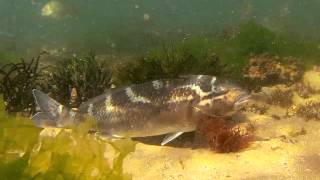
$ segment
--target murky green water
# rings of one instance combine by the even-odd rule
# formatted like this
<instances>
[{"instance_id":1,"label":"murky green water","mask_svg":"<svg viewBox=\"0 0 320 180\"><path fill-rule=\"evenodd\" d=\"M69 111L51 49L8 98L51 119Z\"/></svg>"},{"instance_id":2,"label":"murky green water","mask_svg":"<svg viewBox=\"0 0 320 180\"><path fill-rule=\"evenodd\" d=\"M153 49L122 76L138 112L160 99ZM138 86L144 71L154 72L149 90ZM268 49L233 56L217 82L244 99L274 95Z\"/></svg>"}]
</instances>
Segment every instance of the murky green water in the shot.
<instances>
[{"instance_id":1,"label":"murky green water","mask_svg":"<svg viewBox=\"0 0 320 180\"><path fill-rule=\"evenodd\" d=\"M191 179L186 174L193 174L193 179L264 179L275 177L299 179L317 177L320 171L316 164L320 163L320 158L316 151L320 144L310 145L317 137L314 132L319 125L319 84L320 41L319 0L269 0L265 1L245 0L127 0L0 0L0 93L3 97L0 103L0 178L9 179ZM76 108L83 102L102 93L107 89L159 79L171 79L190 74L203 74L216 76L236 82L250 93L267 93L267 100L259 101L244 110L245 116L240 120L254 125L255 129L252 133L260 138L240 150L229 154L218 153L207 148L191 148L193 134L180 138L177 143L172 144L173 148L159 146L159 137L152 139L133 141L129 140L111 141L93 133L88 134L90 122L69 130L37 128L30 118L36 111L31 89L40 89L70 108ZM252 174L248 173L240 167L252 168ZM264 167L271 167L266 173L260 173ZM219 167L219 158L227 159ZM144 172L143 165L149 166L150 171ZM253 162L247 166L243 166L242 161ZM240 161L235 160L233 155L238 153ZM202 136L211 142L209 134ZM233 147L227 139L224 143ZM204 155L214 163L205 160ZM235 174L226 172L231 169ZM232 144L239 143L233 139ZM11 62L16 64L4 65ZM213 134L218 137L222 134ZM182 156L173 156L178 153Z\"/></svg>"},{"instance_id":2,"label":"murky green water","mask_svg":"<svg viewBox=\"0 0 320 180\"><path fill-rule=\"evenodd\" d=\"M89 1L75 0L60 0L54 1L36 0L9 1L2 0L0 4L1 11L1 26L0 33L2 53L6 54L15 53L32 55L42 49L57 51L78 52L84 50L93 49L103 53L116 51L133 53L146 51L151 47L160 45L169 41L179 41L197 36L205 36L209 38L222 31L230 32L240 24L249 20L253 20L274 31L283 33L296 34L305 38L319 38L318 32L320 27L318 22L319 16L317 12L319 4L318 0L304 1L293 0L275 1L258 1L243 0L239 1L233 0L226 1L220 0L209 1L205 0L195 1L191 0L185 1L179 0L154 2L145 0L137 1L121 1L117 0L107 1L93 0Z\"/></svg>"}]
</instances>

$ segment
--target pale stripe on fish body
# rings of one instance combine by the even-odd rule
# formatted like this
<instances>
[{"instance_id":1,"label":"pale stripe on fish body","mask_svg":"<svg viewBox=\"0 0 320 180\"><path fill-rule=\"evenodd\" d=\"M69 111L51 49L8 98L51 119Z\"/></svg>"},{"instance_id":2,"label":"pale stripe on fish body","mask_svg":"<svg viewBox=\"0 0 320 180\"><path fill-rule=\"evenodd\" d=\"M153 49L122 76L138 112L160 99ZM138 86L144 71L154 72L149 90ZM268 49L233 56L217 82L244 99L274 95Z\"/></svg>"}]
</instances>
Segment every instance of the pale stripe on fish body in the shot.
<instances>
[{"instance_id":1,"label":"pale stripe on fish body","mask_svg":"<svg viewBox=\"0 0 320 180\"><path fill-rule=\"evenodd\" d=\"M218 82L216 77L205 75L191 75L175 79L157 80L148 82L110 90L104 94L82 103L75 115L71 116L64 112L69 109L64 107L40 91L34 90L33 93L37 103L40 107L42 113L38 114L33 117L38 126L51 126L77 124L83 121L86 114L95 118L98 123L98 129L102 134L114 137L141 137L165 134L170 134L161 144L165 144L178 136L184 132L194 131L199 117L204 115L215 116L217 112L220 116L234 111L235 102L245 102L246 92L237 86L228 83Z\"/></svg>"}]
</instances>

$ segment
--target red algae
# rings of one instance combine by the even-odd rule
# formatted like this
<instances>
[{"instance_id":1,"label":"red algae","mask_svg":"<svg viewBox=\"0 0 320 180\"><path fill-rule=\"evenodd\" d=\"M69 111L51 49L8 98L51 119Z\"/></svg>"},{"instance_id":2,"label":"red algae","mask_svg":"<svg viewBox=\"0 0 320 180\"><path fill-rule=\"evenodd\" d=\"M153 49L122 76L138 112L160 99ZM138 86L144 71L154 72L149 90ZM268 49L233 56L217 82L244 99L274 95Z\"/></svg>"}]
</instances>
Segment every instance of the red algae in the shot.
<instances>
[{"instance_id":1,"label":"red algae","mask_svg":"<svg viewBox=\"0 0 320 180\"><path fill-rule=\"evenodd\" d=\"M224 153L241 151L249 146L253 139L253 133L254 129L253 126L247 123L236 123L231 121L226 118L221 118L219 117L215 118L207 117L200 120L198 124L197 129L195 134L194 145L198 147L210 148L212 150L216 152Z\"/></svg>"}]
</instances>

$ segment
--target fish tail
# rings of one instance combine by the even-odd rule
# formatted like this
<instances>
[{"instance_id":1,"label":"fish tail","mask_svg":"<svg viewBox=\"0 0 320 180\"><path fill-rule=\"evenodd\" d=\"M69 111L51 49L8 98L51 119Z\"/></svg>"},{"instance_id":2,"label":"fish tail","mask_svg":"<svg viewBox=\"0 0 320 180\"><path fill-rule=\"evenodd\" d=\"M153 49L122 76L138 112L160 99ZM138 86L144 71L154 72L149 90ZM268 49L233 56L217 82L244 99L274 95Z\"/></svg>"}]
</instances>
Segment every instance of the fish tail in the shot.
<instances>
[{"instance_id":1,"label":"fish tail","mask_svg":"<svg viewBox=\"0 0 320 180\"><path fill-rule=\"evenodd\" d=\"M36 114L32 117L32 118L38 127L65 127L72 124L75 116L75 114L72 114L70 110L69 109L50 97L46 94L36 89L35 88L32 92L36 103L40 110L41 111Z\"/></svg>"}]
</instances>

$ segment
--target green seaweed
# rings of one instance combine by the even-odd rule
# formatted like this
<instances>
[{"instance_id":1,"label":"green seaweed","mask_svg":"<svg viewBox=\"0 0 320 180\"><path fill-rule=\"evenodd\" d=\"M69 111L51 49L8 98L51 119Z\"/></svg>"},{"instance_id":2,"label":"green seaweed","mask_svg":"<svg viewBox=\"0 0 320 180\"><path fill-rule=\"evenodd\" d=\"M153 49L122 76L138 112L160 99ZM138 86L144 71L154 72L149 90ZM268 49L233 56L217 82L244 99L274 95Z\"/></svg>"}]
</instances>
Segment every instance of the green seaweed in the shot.
<instances>
[{"instance_id":1,"label":"green seaweed","mask_svg":"<svg viewBox=\"0 0 320 180\"><path fill-rule=\"evenodd\" d=\"M255 55L264 53L268 52L269 53L279 53L278 50L278 42L279 36L275 33L264 27L252 21L240 26L240 29L238 34L233 40L234 45L238 48L238 54L246 56L251 54Z\"/></svg>"},{"instance_id":2,"label":"green seaweed","mask_svg":"<svg viewBox=\"0 0 320 180\"><path fill-rule=\"evenodd\" d=\"M223 37L219 36L211 40L212 42L213 50L218 56L221 60L221 62L228 65L228 72L230 72L232 78L237 80L241 80L242 75L244 67L248 64L248 59L252 56L266 53L283 57L293 56L303 60L304 68L312 64L316 63L316 58L320 55L320 51L318 49L318 43L314 40L303 40L298 36L294 34L285 34L273 31L254 21L250 19L250 21L244 23L239 26L234 28L234 32L231 37Z\"/></svg>"},{"instance_id":3,"label":"green seaweed","mask_svg":"<svg viewBox=\"0 0 320 180\"><path fill-rule=\"evenodd\" d=\"M27 155L22 156L22 157L15 160L11 161L7 163L0 163L0 175L4 180L19 179L23 179L23 174L24 170L28 165L28 159L29 159L28 155Z\"/></svg>"},{"instance_id":4,"label":"green seaweed","mask_svg":"<svg viewBox=\"0 0 320 180\"><path fill-rule=\"evenodd\" d=\"M164 45L160 48L156 48L151 51L146 55L137 60L125 63L117 69L116 77L119 85L120 84L139 83L151 80L157 79L161 79L176 78L182 75L191 74L221 75L225 69L225 65L221 63L219 59L216 54L208 49L195 48L194 44L190 43L183 43L181 44L176 44Z\"/></svg>"},{"instance_id":5,"label":"green seaweed","mask_svg":"<svg viewBox=\"0 0 320 180\"><path fill-rule=\"evenodd\" d=\"M222 76L225 78L231 78L235 80L242 80L242 76L243 70L251 56L267 53L273 55L285 56L308 57L302 60L310 61L312 57L316 57L319 53L314 43L308 42L300 41L298 37L294 38L290 36L274 32L260 24L252 20L242 24L238 27L234 28L233 33L227 37L218 35L210 37L202 36L194 36L180 42L170 43L165 43L160 47L151 49L147 54L130 62L121 63L121 67L117 69L116 78L119 84L137 83L147 81L152 79L167 78L175 78L182 74L206 74Z\"/></svg>"},{"instance_id":6,"label":"green seaweed","mask_svg":"<svg viewBox=\"0 0 320 180\"><path fill-rule=\"evenodd\" d=\"M34 126L30 120L25 118L19 117L19 118L9 115L5 111L5 107L1 96L0 105L0 166L0 175L2 179L21 179L25 176L24 171L28 164L29 157L29 153L37 142L38 135L40 130Z\"/></svg>"},{"instance_id":7,"label":"green seaweed","mask_svg":"<svg viewBox=\"0 0 320 180\"><path fill-rule=\"evenodd\" d=\"M0 101L0 173L1 179L130 179L130 175L124 173L122 169L122 163L124 158L135 149L135 143L130 140L124 140L112 143L107 140L102 139L93 134L88 134L87 131L92 124L90 121L72 129L72 131L63 128L55 137L46 135L39 135L42 129L35 127L30 119L17 116L8 115L4 109L3 101ZM108 151L114 149L113 167L107 162L112 161L110 156L105 157L105 153L113 153Z\"/></svg>"}]
</instances>

